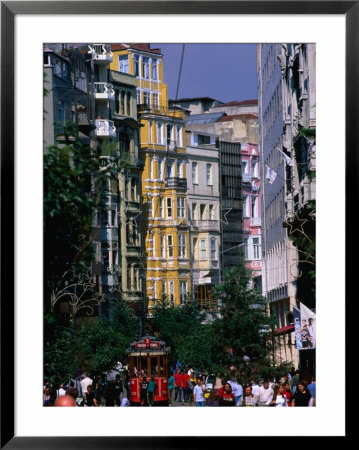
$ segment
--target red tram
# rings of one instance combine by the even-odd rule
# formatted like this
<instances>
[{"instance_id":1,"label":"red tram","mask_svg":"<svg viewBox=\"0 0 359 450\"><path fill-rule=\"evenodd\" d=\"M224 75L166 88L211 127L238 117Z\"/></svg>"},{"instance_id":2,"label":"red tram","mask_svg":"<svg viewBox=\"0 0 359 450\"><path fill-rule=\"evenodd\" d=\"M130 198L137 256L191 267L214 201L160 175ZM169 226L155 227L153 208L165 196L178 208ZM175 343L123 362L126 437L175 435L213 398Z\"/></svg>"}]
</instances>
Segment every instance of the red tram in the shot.
<instances>
[{"instance_id":1,"label":"red tram","mask_svg":"<svg viewBox=\"0 0 359 450\"><path fill-rule=\"evenodd\" d=\"M145 336L140 341L131 343L131 348L127 350L130 378L131 404L140 404L141 382L144 375L149 380L152 374L157 384L154 399L155 404L168 404L168 356L170 348L165 346L165 342L159 340L152 336Z\"/></svg>"}]
</instances>

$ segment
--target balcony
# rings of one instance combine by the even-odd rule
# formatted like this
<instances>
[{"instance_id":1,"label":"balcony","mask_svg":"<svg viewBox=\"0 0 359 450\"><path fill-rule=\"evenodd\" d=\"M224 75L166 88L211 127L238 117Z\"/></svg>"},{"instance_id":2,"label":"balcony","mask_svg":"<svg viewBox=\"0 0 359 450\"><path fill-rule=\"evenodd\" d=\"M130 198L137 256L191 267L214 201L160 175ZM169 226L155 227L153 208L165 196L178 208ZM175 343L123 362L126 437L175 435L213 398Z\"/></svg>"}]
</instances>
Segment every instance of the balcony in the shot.
<instances>
[{"instance_id":1,"label":"balcony","mask_svg":"<svg viewBox=\"0 0 359 450\"><path fill-rule=\"evenodd\" d=\"M261 218L257 217L258 218L251 218L250 221L250 226L261 226Z\"/></svg>"},{"instance_id":2,"label":"balcony","mask_svg":"<svg viewBox=\"0 0 359 450\"><path fill-rule=\"evenodd\" d=\"M251 183L252 179L252 175L247 173L243 173L242 176L242 182L245 183Z\"/></svg>"},{"instance_id":3,"label":"balcony","mask_svg":"<svg viewBox=\"0 0 359 450\"><path fill-rule=\"evenodd\" d=\"M96 137L116 137L116 129L114 125L114 121L109 120L105 119L96 119L95 122L96 129L95 130Z\"/></svg>"},{"instance_id":4,"label":"balcony","mask_svg":"<svg viewBox=\"0 0 359 450\"><path fill-rule=\"evenodd\" d=\"M141 247L138 245L131 244L127 244L126 253L126 257L137 258L139 258L141 253Z\"/></svg>"},{"instance_id":5,"label":"balcony","mask_svg":"<svg viewBox=\"0 0 359 450\"><path fill-rule=\"evenodd\" d=\"M89 49L88 53L91 54L91 58L96 62L101 64L105 63L106 64L113 62L113 53L112 53L110 45L102 44L90 44L88 45Z\"/></svg>"},{"instance_id":6,"label":"balcony","mask_svg":"<svg viewBox=\"0 0 359 450\"><path fill-rule=\"evenodd\" d=\"M112 84L103 82L97 82L89 85L89 89L90 95L94 97L97 100L115 100L115 92Z\"/></svg>"},{"instance_id":7,"label":"balcony","mask_svg":"<svg viewBox=\"0 0 359 450\"><path fill-rule=\"evenodd\" d=\"M168 115L171 111L167 108L169 107L161 106L157 105L157 104L144 103L142 104L138 104L137 106L137 110L139 114L142 113L149 113L163 115Z\"/></svg>"},{"instance_id":8,"label":"balcony","mask_svg":"<svg viewBox=\"0 0 359 450\"><path fill-rule=\"evenodd\" d=\"M165 186L169 188L174 188L187 189L187 180L186 178L170 177L171 178L167 178L165 182Z\"/></svg>"},{"instance_id":9,"label":"balcony","mask_svg":"<svg viewBox=\"0 0 359 450\"><path fill-rule=\"evenodd\" d=\"M199 231L219 231L220 229L219 221L217 220L194 220L193 222L193 226L199 229Z\"/></svg>"}]
</instances>

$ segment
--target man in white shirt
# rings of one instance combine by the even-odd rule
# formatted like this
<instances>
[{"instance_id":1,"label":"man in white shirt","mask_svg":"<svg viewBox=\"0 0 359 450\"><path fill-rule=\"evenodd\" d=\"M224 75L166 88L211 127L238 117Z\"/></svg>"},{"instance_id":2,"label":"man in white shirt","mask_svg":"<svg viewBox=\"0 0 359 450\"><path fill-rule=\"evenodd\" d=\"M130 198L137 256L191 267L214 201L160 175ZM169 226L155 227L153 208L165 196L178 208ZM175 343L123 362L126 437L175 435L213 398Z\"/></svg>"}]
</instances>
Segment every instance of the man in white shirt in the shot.
<instances>
[{"instance_id":1,"label":"man in white shirt","mask_svg":"<svg viewBox=\"0 0 359 450\"><path fill-rule=\"evenodd\" d=\"M204 394L205 388L202 384L202 380L199 376L197 379L197 385L194 387L193 392L193 398L196 405L200 407L205 406L205 399Z\"/></svg>"},{"instance_id":2,"label":"man in white shirt","mask_svg":"<svg viewBox=\"0 0 359 450\"><path fill-rule=\"evenodd\" d=\"M274 394L273 390L269 385L269 381L270 380L266 379L263 381L263 385L259 387L258 392L256 396L258 399L258 405L261 406L268 406L267 403L270 399L272 399Z\"/></svg>"},{"instance_id":3,"label":"man in white shirt","mask_svg":"<svg viewBox=\"0 0 359 450\"><path fill-rule=\"evenodd\" d=\"M57 391L57 398L59 398L65 395L66 394L66 390L63 388L63 384L61 384L60 383L59 388Z\"/></svg>"},{"instance_id":4,"label":"man in white shirt","mask_svg":"<svg viewBox=\"0 0 359 450\"><path fill-rule=\"evenodd\" d=\"M251 384L252 390L252 394L255 396L257 396L259 388L258 382L257 380L253 380Z\"/></svg>"},{"instance_id":5,"label":"man in white shirt","mask_svg":"<svg viewBox=\"0 0 359 450\"><path fill-rule=\"evenodd\" d=\"M85 373L82 375L81 386L83 397L86 397L87 389L88 386L93 384L93 380L88 377L86 373Z\"/></svg>"}]
</instances>

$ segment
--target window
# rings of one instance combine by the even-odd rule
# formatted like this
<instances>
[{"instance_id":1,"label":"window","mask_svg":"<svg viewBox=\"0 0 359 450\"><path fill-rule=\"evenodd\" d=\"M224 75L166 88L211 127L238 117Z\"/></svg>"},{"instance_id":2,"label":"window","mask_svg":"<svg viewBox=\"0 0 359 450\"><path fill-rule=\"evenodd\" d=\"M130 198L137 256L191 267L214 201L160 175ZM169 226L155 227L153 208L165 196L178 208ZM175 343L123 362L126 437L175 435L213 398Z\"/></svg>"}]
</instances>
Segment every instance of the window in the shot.
<instances>
[{"instance_id":1,"label":"window","mask_svg":"<svg viewBox=\"0 0 359 450\"><path fill-rule=\"evenodd\" d=\"M162 282L162 296L165 296L167 292L166 286L166 282Z\"/></svg>"},{"instance_id":2,"label":"window","mask_svg":"<svg viewBox=\"0 0 359 450\"><path fill-rule=\"evenodd\" d=\"M206 241L202 239L201 241L200 239L200 247L201 255L201 259L206 259Z\"/></svg>"},{"instance_id":3,"label":"window","mask_svg":"<svg viewBox=\"0 0 359 450\"><path fill-rule=\"evenodd\" d=\"M150 162L150 178L152 181L154 177L153 164L153 160L151 157Z\"/></svg>"},{"instance_id":4,"label":"window","mask_svg":"<svg viewBox=\"0 0 359 450\"><path fill-rule=\"evenodd\" d=\"M167 124L166 126L167 140L167 144L168 146L171 144L171 140L173 143L173 126L171 124Z\"/></svg>"},{"instance_id":5,"label":"window","mask_svg":"<svg viewBox=\"0 0 359 450\"><path fill-rule=\"evenodd\" d=\"M145 57L143 57L142 62L142 74L143 78L148 79L149 79L149 58Z\"/></svg>"},{"instance_id":6,"label":"window","mask_svg":"<svg viewBox=\"0 0 359 450\"><path fill-rule=\"evenodd\" d=\"M209 205L209 220L215 220L214 217L214 207L213 205Z\"/></svg>"},{"instance_id":7,"label":"window","mask_svg":"<svg viewBox=\"0 0 359 450\"><path fill-rule=\"evenodd\" d=\"M137 104L141 104L141 92L142 91L138 90L136 92L136 98Z\"/></svg>"},{"instance_id":8,"label":"window","mask_svg":"<svg viewBox=\"0 0 359 450\"><path fill-rule=\"evenodd\" d=\"M167 198L167 217L170 218L172 217L172 200L171 198Z\"/></svg>"},{"instance_id":9,"label":"window","mask_svg":"<svg viewBox=\"0 0 359 450\"><path fill-rule=\"evenodd\" d=\"M193 162L192 165L192 183L194 184L198 184L198 166L196 162Z\"/></svg>"},{"instance_id":10,"label":"window","mask_svg":"<svg viewBox=\"0 0 359 450\"><path fill-rule=\"evenodd\" d=\"M137 201L137 190L138 188L137 183L137 179L133 178L131 180L131 200L133 201Z\"/></svg>"},{"instance_id":11,"label":"window","mask_svg":"<svg viewBox=\"0 0 359 450\"><path fill-rule=\"evenodd\" d=\"M193 220L197 220L197 205L198 204L194 203L192 205L192 218Z\"/></svg>"},{"instance_id":12,"label":"window","mask_svg":"<svg viewBox=\"0 0 359 450\"><path fill-rule=\"evenodd\" d=\"M173 178L175 176L174 169L174 161L172 160L168 160L167 165L167 178Z\"/></svg>"},{"instance_id":13,"label":"window","mask_svg":"<svg viewBox=\"0 0 359 450\"><path fill-rule=\"evenodd\" d=\"M193 238L193 253L195 258L196 258L197 248L198 238Z\"/></svg>"},{"instance_id":14,"label":"window","mask_svg":"<svg viewBox=\"0 0 359 450\"><path fill-rule=\"evenodd\" d=\"M251 199L251 217L254 218L258 217L258 197L256 196L252 196Z\"/></svg>"},{"instance_id":15,"label":"window","mask_svg":"<svg viewBox=\"0 0 359 450\"><path fill-rule=\"evenodd\" d=\"M160 159L158 161L158 169L159 179L162 180L163 180L163 161L164 160Z\"/></svg>"},{"instance_id":16,"label":"window","mask_svg":"<svg viewBox=\"0 0 359 450\"><path fill-rule=\"evenodd\" d=\"M179 235L179 258L186 258L186 235Z\"/></svg>"},{"instance_id":17,"label":"window","mask_svg":"<svg viewBox=\"0 0 359 450\"><path fill-rule=\"evenodd\" d=\"M177 200L177 217L180 218L184 218L185 216L185 198L183 197L178 197Z\"/></svg>"},{"instance_id":18,"label":"window","mask_svg":"<svg viewBox=\"0 0 359 450\"><path fill-rule=\"evenodd\" d=\"M157 93L153 93L152 95L153 105L153 109L159 109L159 98Z\"/></svg>"},{"instance_id":19,"label":"window","mask_svg":"<svg viewBox=\"0 0 359 450\"><path fill-rule=\"evenodd\" d=\"M210 144L210 136L202 135L198 134L198 145L203 145Z\"/></svg>"},{"instance_id":20,"label":"window","mask_svg":"<svg viewBox=\"0 0 359 450\"><path fill-rule=\"evenodd\" d=\"M186 300L187 296L187 282L185 281L180 281L180 300L181 304L184 304Z\"/></svg>"},{"instance_id":21,"label":"window","mask_svg":"<svg viewBox=\"0 0 359 450\"><path fill-rule=\"evenodd\" d=\"M162 258L166 258L165 247L165 236L163 235L161 235L160 240L161 252L161 256Z\"/></svg>"},{"instance_id":22,"label":"window","mask_svg":"<svg viewBox=\"0 0 359 450\"><path fill-rule=\"evenodd\" d=\"M179 164L178 162L179 166L178 170L179 172L178 174L179 178L184 178L184 167L185 163L183 162L179 162Z\"/></svg>"},{"instance_id":23,"label":"window","mask_svg":"<svg viewBox=\"0 0 359 450\"><path fill-rule=\"evenodd\" d=\"M61 124L64 124L65 117L64 102L65 101L59 101L58 104L58 119Z\"/></svg>"},{"instance_id":24,"label":"window","mask_svg":"<svg viewBox=\"0 0 359 450\"><path fill-rule=\"evenodd\" d=\"M172 303L174 300L174 283L175 282L171 281L169 283L169 298Z\"/></svg>"},{"instance_id":25,"label":"window","mask_svg":"<svg viewBox=\"0 0 359 450\"><path fill-rule=\"evenodd\" d=\"M162 122L158 122L157 125L157 143L159 144L163 144L163 124Z\"/></svg>"},{"instance_id":26,"label":"window","mask_svg":"<svg viewBox=\"0 0 359 450\"><path fill-rule=\"evenodd\" d=\"M242 170L242 174L247 174L248 172L248 161L243 161L241 162Z\"/></svg>"},{"instance_id":27,"label":"window","mask_svg":"<svg viewBox=\"0 0 359 450\"><path fill-rule=\"evenodd\" d=\"M212 185L212 165L210 164L206 164L206 175L207 185Z\"/></svg>"},{"instance_id":28,"label":"window","mask_svg":"<svg viewBox=\"0 0 359 450\"><path fill-rule=\"evenodd\" d=\"M211 240L211 259L214 260L216 259L216 242L215 238L212 237Z\"/></svg>"},{"instance_id":29,"label":"window","mask_svg":"<svg viewBox=\"0 0 359 450\"><path fill-rule=\"evenodd\" d=\"M250 196L246 195L244 197L244 204L243 213L244 217L249 217L250 212L249 211L249 197Z\"/></svg>"},{"instance_id":30,"label":"window","mask_svg":"<svg viewBox=\"0 0 359 450\"><path fill-rule=\"evenodd\" d=\"M253 245L253 257L254 259L258 259L260 258L259 251L259 238L254 238L252 239Z\"/></svg>"},{"instance_id":31,"label":"window","mask_svg":"<svg viewBox=\"0 0 359 450\"><path fill-rule=\"evenodd\" d=\"M134 57L134 74L135 76L139 76L139 58L136 54Z\"/></svg>"},{"instance_id":32,"label":"window","mask_svg":"<svg viewBox=\"0 0 359 450\"><path fill-rule=\"evenodd\" d=\"M163 218L164 218L164 198L160 198L160 217Z\"/></svg>"},{"instance_id":33,"label":"window","mask_svg":"<svg viewBox=\"0 0 359 450\"><path fill-rule=\"evenodd\" d=\"M206 205L205 204L201 204L200 207L200 220L205 220L206 217L205 216Z\"/></svg>"},{"instance_id":34,"label":"window","mask_svg":"<svg viewBox=\"0 0 359 450\"><path fill-rule=\"evenodd\" d=\"M152 78L153 80L157 80L158 75L157 71L157 67L158 61L155 59L153 59L152 62Z\"/></svg>"},{"instance_id":35,"label":"window","mask_svg":"<svg viewBox=\"0 0 359 450\"><path fill-rule=\"evenodd\" d=\"M173 257L173 236L171 235L167 235L167 245L168 257L171 258Z\"/></svg>"},{"instance_id":36,"label":"window","mask_svg":"<svg viewBox=\"0 0 359 450\"><path fill-rule=\"evenodd\" d=\"M144 104L146 108L150 108L150 92L146 91L143 92Z\"/></svg>"},{"instance_id":37,"label":"window","mask_svg":"<svg viewBox=\"0 0 359 450\"><path fill-rule=\"evenodd\" d=\"M179 125L177 125L177 146L181 147L182 145L182 137L183 127Z\"/></svg>"},{"instance_id":38,"label":"window","mask_svg":"<svg viewBox=\"0 0 359 450\"><path fill-rule=\"evenodd\" d=\"M251 165L251 172L252 176L257 178L258 176L258 161L256 160L252 160Z\"/></svg>"},{"instance_id":39,"label":"window","mask_svg":"<svg viewBox=\"0 0 359 450\"><path fill-rule=\"evenodd\" d=\"M128 55L120 55L119 58L119 71L125 73L129 73L129 66L128 59Z\"/></svg>"},{"instance_id":40,"label":"window","mask_svg":"<svg viewBox=\"0 0 359 450\"><path fill-rule=\"evenodd\" d=\"M151 143L152 143L152 121L148 121L148 142Z\"/></svg>"}]
</instances>

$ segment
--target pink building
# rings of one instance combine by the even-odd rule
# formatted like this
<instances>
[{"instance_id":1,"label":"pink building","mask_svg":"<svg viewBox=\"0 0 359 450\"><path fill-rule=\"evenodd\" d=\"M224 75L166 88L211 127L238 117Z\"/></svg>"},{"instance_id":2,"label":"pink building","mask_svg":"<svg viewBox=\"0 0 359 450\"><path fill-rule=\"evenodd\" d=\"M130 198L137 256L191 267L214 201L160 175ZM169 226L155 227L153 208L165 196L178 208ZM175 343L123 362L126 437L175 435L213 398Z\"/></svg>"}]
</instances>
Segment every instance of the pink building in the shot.
<instances>
[{"instance_id":1,"label":"pink building","mask_svg":"<svg viewBox=\"0 0 359 450\"><path fill-rule=\"evenodd\" d=\"M261 276L262 272L261 257L261 210L260 187L260 165L258 145L253 143L241 143L242 184L243 208L243 230L245 246L245 250L246 266L253 271L253 276L258 287L261 288Z\"/></svg>"}]
</instances>

